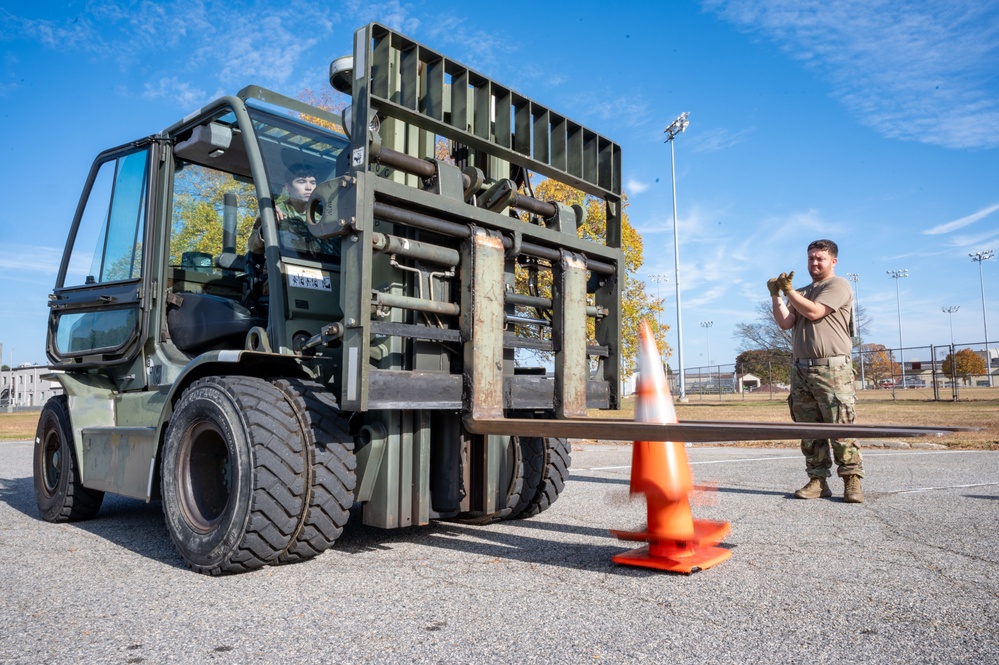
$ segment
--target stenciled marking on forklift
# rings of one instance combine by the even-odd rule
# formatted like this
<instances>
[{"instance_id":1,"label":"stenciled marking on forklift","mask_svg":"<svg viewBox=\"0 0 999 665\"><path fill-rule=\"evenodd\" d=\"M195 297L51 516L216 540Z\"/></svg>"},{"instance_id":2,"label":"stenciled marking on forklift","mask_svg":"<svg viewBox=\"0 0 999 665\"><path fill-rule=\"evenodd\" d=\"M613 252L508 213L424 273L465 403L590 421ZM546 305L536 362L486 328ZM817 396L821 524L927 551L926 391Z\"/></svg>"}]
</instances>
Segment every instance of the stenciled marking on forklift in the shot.
<instances>
[{"instance_id":1,"label":"stenciled marking on forklift","mask_svg":"<svg viewBox=\"0 0 999 665\"><path fill-rule=\"evenodd\" d=\"M287 270L289 285L295 287L327 291L331 290L331 282L329 273L322 270L298 266L287 266Z\"/></svg>"}]
</instances>

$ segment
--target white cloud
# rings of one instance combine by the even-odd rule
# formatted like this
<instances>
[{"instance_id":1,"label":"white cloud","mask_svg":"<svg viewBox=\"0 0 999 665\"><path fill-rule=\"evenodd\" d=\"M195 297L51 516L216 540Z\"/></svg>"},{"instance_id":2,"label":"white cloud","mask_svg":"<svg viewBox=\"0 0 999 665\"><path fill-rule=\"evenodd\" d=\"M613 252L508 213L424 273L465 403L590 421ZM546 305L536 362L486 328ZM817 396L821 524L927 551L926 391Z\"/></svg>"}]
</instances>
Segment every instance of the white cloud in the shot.
<instances>
[{"instance_id":1,"label":"white cloud","mask_svg":"<svg viewBox=\"0 0 999 665\"><path fill-rule=\"evenodd\" d=\"M399 32L409 35L414 34L421 24L419 20L412 15L408 7L398 0L390 0L382 2L364 2L360 0L348 0L339 4L349 17L358 25L375 21Z\"/></svg>"},{"instance_id":2,"label":"white cloud","mask_svg":"<svg viewBox=\"0 0 999 665\"><path fill-rule=\"evenodd\" d=\"M592 98L587 104L593 113L603 120L612 120L620 126L634 127L643 123L647 115L648 107L644 100L636 99L635 95L630 95L613 99L599 101Z\"/></svg>"},{"instance_id":3,"label":"white cloud","mask_svg":"<svg viewBox=\"0 0 999 665\"><path fill-rule=\"evenodd\" d=\"M649 184L633 179L629 179L625 185L625 190L631 195L641 194L642 193L649 189Z\"/></svg>"},{"instance_id":4,"label":"white cloud","mask_svg":"<svg viewBox=\"0 0 999 665\"><path fill-rule=\"evenodd\" d=\"M27 272L49 274L54 279L61 261L63 251L62 247L57 248L53 247L29 245L13 243L6 243L4 247L4 251L0 253L0 271L10 270L15 273L23 273Z\"/></svg>"},{"instance_id":5,"label":"white cloud","mask_svg":"<svg viewBox=\"0 0 999 665\"><path fill-rule=\"evenodd\" d=\"M740 131L734 132L724 128L716 128L701 132L697 134L693 141L693 151L697 153L704 153L717 152L726 149L744 141L756 130L753 128L745 129Z\"/></svg>"},{"instance_id":6,"label":"white cloud","mask_svg":"<svg viewBox=\"0 0 999 665\"><path fill-rule=\"evenodd\" d=\"M915 141L951 148L993 148L999 146L999 101L994 90L994 73L999 67L999 6L977 0L933 0L919 4L846 0L705 0L704 7L751 31L758 31L829 80L834 94L862 122L887 137Z\"/></svg>"},{"instance_id":7,"label":"white cloud","mask_svg":"<svg viewBox=\"0 0 999 665\"><path fill-rule=\"evenodd\" d=\"M960 229L973 224L999 210L999 203L988 207L956 220L939 225L922 232L927 235L933 235L945 233Z\"/></svg>"},{"instance_id":8,"label":"white cloud","mask_svg":"<svg viewBox=\"0 0 999 665\"><path fill-rule=\"evenodd\" d=\"M462 54L457 59L465 65L481 72L494 72L500 62L508 62L511 57L516 57L516 44L504 41L498 32L486 32L467 27L466 19L451 15L437 17L420 25L423 37L426 41L455 54ZM531 77L544 77L552 74L542 71L534 66L521 73Z\"/></svg>"},{"instance_id":9,"label":"white cloud","mask_svg":"<svg viewBox=\"0 0 999 665\"><path fill-rule=\"evenodd\" d=\"M165 77L154 83L146 83L143 97L147 99L167 99L184 108L197 108L209 101L209 97L203 90L192 87L190 83L181 81L176 77Z\"/></svg>"},{"instance_id":10,"label":"white cloud","mask_svg":"<svg viewBox=\"0 0 999 665\"><path fill-rule=\"evenodd\" d=\"M281 87L294 78L304 79L303 55L331 34L335 15L326 7L302 0L293 0L274 7L249 7L209 0L176 0L161 3L143 2L137 4L96 0L88 3L70 18L60 21L25 19L0 10L0 32L7 40L32 40L56 51L83 52L114 62L124 71L145 72L144 97L156 99L169 99L186 108L207 101L204 94L185 79L204 79L207 71L226 89L251 83ZM387 5L398 15L398 2Z\"/></svg>"}]
</instances>

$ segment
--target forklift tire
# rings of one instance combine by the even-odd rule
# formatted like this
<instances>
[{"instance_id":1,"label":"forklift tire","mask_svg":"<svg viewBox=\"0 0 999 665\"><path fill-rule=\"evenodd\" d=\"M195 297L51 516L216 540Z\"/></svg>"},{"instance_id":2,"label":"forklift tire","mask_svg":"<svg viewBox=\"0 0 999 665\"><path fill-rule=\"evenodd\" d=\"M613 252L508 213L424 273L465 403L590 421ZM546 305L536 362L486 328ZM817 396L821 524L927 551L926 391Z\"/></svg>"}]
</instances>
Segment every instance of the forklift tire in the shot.
<instances>
[{"instance_id":1,"label":"forklift tire","mask_svg":"<svg viewBox=\"0 0 999 665\"><path fill-rule=\"evenodd\" d=\"M103 503L104 492L85 488L82 483L75 451L68 409L68 400L65 394L49 398L40 414L36 435L33 460L35 497L41 516L48 522L70 522L94 518Z\"/></svg>"},{"instance_id":2,"label":"forklift tire","mask_svg":"<svg viewBox=\"0 0 999 665\"><path fill-rule=\"evenodd\" d=\"M162 499L166 524L177 551L192 570L211 575L244 572L275 563L295 539L306 504L309 468L303 434L295 411L279 390L266 381L254 377L226 376L196 380L181 396L167 429L162 456Z\"/></svg>"},{"instance_id":3,"label":"forklift tire","mask_svg":"<svg viewBox=\"0 0 999 665\"><path fill-rule=\"evenodd\" d=\"M538 479L532 490L526 483L521 497L521 501L513 510L507 519L521 519L535 516L548 509L557 499L563 490L568 479L571 462L571 445L566 438L534 438L535 445L522 446L522 451L531 451L536 453L523 459L525 479Z\"/></svg>"},{"instance_id":4,"label":"forklift tire","mask_svg":"<svg viewBox=\"0 0 999 665\"><path fill-rule=\"evenodd\" d=\"M513 461L509 483L503 503L503 508L490 513L479 511L467 511L458 514L452 521L468 524L482 525L489 524L512 517L515 511L522 508L524 504L524 494L526 491L529 497L533 497L538 481L524 476L529 469L524 463L525 457L529 458L538 454L529 450L525 450L525 446L533 446L535 439L512 436L508 440Z\"/></svg>"},{"instance_id":5,"label":"forklift tire","mask_svg":"<svg viewBox=\"0 0 999 665\"><path fill-rule=\"evenodd\" d=\"M354 497L356 460L353 453L354 447L346 419L342 416L335 397L320 384L296 379L273 380L273 385L285 395L299 419L302 431L306 433L305 444L310 453L312 469L309 500L303 513L301 527L286 551L279 556L277 563L289 563L310 559L329 549L340 535L348 519Z\"/></svg>"}]
</instances>

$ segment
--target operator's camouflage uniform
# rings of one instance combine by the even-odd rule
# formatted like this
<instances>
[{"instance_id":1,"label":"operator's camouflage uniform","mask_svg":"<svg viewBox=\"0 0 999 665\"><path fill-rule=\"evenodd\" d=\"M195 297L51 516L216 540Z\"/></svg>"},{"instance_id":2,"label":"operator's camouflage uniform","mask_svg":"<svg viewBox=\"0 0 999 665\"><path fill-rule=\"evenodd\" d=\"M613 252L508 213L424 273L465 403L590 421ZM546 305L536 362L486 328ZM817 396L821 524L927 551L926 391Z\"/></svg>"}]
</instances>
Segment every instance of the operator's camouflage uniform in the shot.
<instances>
[{"instance_id":1,"label":"operator's camouflage uniform","mask_svg":"<svg viewBox=\"0 0 999 665\"><path fill-rule=\"evenodd\" d=\"M796 360L791 369L791 394L788 400L793 420L800 422L851 424L855 421L855 375L850 356L852 345L852 289L844 278L834 276L820 282L816 282L796 290L805 298L826 306L834 311L815 322L798 315L793 332L793 349ZM838 476L863 476L862 456L856 439L801 439L801 449L806 459L806 471L810 478L830 478L833 460L838 466ZM818 359L826 364L805 366L809 359Z\"/></svg>"},{"instance_id":2,"label":"operator's camouflage uniform","mask_svg":"<svg viewBox=\"0 0 999 665\"><path fill-rule=\"evenodd\" d=\"M853 384L856 375L851 362L842 365L807 367L792 365L791 394L788 399L792 418L796 422L852 424L855 420L855 394ZM861 452L856 439L802 439L800 447L806 459L806 472L809 477L820 478L830 478L833 460L837 463L839 476L864 475Z\"/></svg>"},{"instance_id":3,"label":"operator's camouflage uniform","mask_svg":"<svg viewBox=\"0 0 999 665\"><path fill-rule=\"evenodd\" d=\"M284 196L276 199L274 204L275 210L281 213L284 217L278 224L279 241L282 247L291 249L308 258L313 254L324 254L330 256L339 256L339 242L318 238L312 235L308 227L304 214L296 211L288 197ZM260 216L254 222L247 245L250 252L254 254L262 254L264 250Z\"/></svg>"},{"instance_id":4,"label":"operator's camouflage uniform","mask_svg":"<svg viewBox=\"0 0 999 665\"><path fill-rule=\"evenodd\" d=\"M340 257L340 245L338 240L323 239L313 236L303 213L298 212L292 205L290 198L284 196L277 199L274 204L275 210L284 216L278 223L279 244L284 255L290 249L301 258L319 260L319 255L330 257ZM261 219L258 215L254 223L247 241L248 261L257 272L259 280L252 289L254 299L269 295L269 281L267 277L266 264L263 257L265 247L262 235Z\"/></svg>"}]
</instances>

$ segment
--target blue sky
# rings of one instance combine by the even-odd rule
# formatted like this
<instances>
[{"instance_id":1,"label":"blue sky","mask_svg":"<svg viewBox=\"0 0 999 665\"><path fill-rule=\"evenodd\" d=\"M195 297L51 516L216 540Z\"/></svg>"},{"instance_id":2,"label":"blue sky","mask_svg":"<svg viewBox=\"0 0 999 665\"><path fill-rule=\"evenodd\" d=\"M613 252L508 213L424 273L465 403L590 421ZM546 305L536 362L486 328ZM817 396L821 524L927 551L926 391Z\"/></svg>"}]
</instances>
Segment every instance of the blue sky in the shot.
<instances>
[{"instance_id":1,"label":"blue sky","mask_svg":"<svg viewBox=\"0 0 999 665\"><path fill-rule=\"evenodd\" d=\"M999 3L989 0L910 2L870 0L646 2L548 2L475 12L474 5L430 2L260 2L179 0L153 3L96 0L68 3L4 2L0 7L0 115L3 121L0 191L7 213L0 225L0 334L4 361L43 363L46 308L65 236L90 164L100 150L157 132L210 100L254 83L294 96L306 88L324 90L329 60L350 52L352 31L376 19L621 143L631 223L643 234L647 259L639 277L666 274L670 282L649 287L667 299L662 323L675 324L672 197L669 149L662 130L684 110L690 113L690 129L675 140L684 352L687 367L713 362L733 363L739 342L732 334L736 323L753 321L768 277L794 269L798 286L806 279L805 246L816 238L830 237L841 245L837 274L857 273L859 298L873 321L866 341L898 346L896 284L885 271L909 269L898 285L904 343L908 346L948 343L951 333L942 306L960 305L952 320L956 342L979 342L984 338L979 270L967 253L999 247ZM999 339L999 258L983 263L991 339Z\"/></svg>"}]
</instances>

